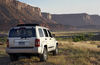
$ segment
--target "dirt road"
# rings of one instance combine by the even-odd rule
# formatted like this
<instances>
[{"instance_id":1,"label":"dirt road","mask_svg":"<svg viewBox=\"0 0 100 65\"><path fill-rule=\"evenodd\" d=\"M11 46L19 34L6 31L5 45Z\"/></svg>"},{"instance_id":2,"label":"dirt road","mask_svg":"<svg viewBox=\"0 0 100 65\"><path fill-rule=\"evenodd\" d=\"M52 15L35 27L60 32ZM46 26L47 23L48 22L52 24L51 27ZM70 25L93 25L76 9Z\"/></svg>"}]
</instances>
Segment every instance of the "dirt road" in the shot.
<instances>
[{"instance_id":1,"label":"dirt road","mask_svg":"<svg viewBox=\"0 0 100 65\"><path fill-rule=\"evenodd\" d=\"M0 47L0 65L56 65L56 64L48 62L40 62L38 58L36 57L34 57L30 59L24 57L19 59L18 61L12 62L11 62L9 57L5 52L5 47L1 46Z\"/></svg>"},{"instance_id":2,"label":"dirt road","mask_svg":"<svg viewBox=\"0 0 100 65\"><path fill-rule=\"evenodd\" d=\"M27 60L26 62L24 58L24 61L18 60L20 61L12 62L11 62L9 57L7 56L3 56L5 57L0 57L0 65L57 65L49 62L40 62L36 60L31 61L33 60L31 59L27 59Z\"/></svg>"}]
</instances>

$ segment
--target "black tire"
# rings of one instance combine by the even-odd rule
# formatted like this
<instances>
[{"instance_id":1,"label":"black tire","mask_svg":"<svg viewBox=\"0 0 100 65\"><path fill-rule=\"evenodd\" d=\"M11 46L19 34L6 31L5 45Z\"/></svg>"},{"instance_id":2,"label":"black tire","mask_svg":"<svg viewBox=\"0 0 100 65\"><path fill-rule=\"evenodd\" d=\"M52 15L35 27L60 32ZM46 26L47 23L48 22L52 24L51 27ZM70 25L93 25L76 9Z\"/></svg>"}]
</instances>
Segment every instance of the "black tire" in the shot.
<instances>
[{"instance_id":1,"label":"black tire","mask_svg":"<svg viewBox=\"0 0 100 65\"><path fill-rule=\"evenodd\" d=\"M43 62L47 60L48 58L48 53L46 48L44 48L43 54L40 55L40 61Z\"/></svg>"},{"instance_id":2,"label":"black tire","mask_svg":"<svg viewBox=\"0 0 100 65\"><path fill-rule=\"evenodd\" d=\"M58 45L56 45L56 48L53 52L54 57L56 55L58 55Z\"/></svg>"},{"instance_id":3,"label":"black tire","mask_svg":"<svg viewBox=\"0 0 100 65\"><path fill-rule=\"evenodd\" d=\"M10 54L9 57L10 55L10 60L13 61L17 61L18 60L18 56L14 54Z\"/></svg>"},{"instance_id":4,"label":"black tire","mask_svg":"<svg viewBox=\"0 0 100 65\"><path fill-rule=\"evenodd\" d=\"M33 57L31 56L25 56L29 59L31 59Z\"/></svg>"}]
</instances>

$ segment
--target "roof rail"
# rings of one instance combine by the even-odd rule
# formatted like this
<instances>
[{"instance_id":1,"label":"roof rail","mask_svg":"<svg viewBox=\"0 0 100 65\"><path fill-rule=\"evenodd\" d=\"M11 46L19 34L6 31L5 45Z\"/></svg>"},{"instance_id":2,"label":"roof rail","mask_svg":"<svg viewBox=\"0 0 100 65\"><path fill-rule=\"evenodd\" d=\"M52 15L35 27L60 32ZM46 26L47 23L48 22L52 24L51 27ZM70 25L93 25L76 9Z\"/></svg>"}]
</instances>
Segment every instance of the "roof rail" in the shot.
<instances>
[{"instance_id":1,"label":"roof rail","mask_svg":"<svg viewBox=\"0 0 100 65\"><path fill-rule=\"evenodd\" d=\"M16 26L41 26L38 24L19 24Z\"/></svg>"}]
</instances>

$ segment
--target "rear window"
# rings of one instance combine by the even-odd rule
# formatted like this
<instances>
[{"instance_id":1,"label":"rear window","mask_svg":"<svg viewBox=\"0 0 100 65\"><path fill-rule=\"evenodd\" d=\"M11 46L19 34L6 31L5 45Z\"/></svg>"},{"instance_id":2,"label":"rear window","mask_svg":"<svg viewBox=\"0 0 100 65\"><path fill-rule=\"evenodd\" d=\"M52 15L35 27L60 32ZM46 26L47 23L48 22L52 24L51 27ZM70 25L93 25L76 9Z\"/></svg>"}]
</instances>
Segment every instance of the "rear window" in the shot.
<instances>
[{"instance_id":1,"label":"rear window","mask_svg":"<svg viewBox=\"0 0 100 65\"><path fill-rule=\"evenodd\" d=\"M11 29L9 35L9 37L24 37L22 38L26 37L24 38L29 37L36 37L36 33L34 28L23 28L19 29Z\"/></svg>"},{"instance_id":2,"label":"rear window","mask_svg":"<svg viewBox=\"0 0 100 65\"><path fill-rule=\"evenodd\" d=\"M42 29L39 28L38 31L39 29L39 33L40 37L44 37Z\"/></svg>"}]
</instances>

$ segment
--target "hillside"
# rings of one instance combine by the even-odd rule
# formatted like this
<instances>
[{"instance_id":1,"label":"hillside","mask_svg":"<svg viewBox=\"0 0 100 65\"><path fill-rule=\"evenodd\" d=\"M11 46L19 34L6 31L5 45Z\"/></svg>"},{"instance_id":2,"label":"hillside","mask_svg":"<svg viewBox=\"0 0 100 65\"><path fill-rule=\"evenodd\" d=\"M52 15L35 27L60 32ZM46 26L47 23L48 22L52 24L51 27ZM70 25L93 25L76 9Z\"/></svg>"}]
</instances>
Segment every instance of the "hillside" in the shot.
<instances>
[{"instance_id":1,"label":"hillside","mask_svg":"<svg viewBox=\"0 0 100 65\"><path fill-rule=\"evenodd\" d=\"M58 23L65 25L70 25L74 26L78 28L87 29L100 29L100 16L98 15L91 15L84 13L80 14L52 14L52 20L56 21Z\"/></svg>"},{"instance_id":2,"label":"hillside","mask_svg":"<svg viewBox=\"0 0 100 65\"><path fill-rule=\"evenodd\" d=\"M45 26L49 28L53 31L60 31L73 30L88 29L99 29L100 27L100 16L96 15L90 15L85 13L79 14L53 14L42 12L41 13L41 9L38 7L31 6L27 4L20 2L17 0L0 0L0 31L7 31L12 27L18 25L16 24L32 23L37 23L41 25L41 26Z\"/></svg>"},{"instance_id":3,"label":"hillside","mask_svg":"<svg viewBox=\"0 0 100 65\"><path fill-rule=\"evenodd\" d=\"M0 17L0 30L8 30L9 28L18 24L27 23L41 23L46 24L41 16L40 8L36 7L33 7L24 3L14 0L0 0L0 14L1 12Z\"/></svg>"},{"instance_id":4,"label":"hillside","mask_svg":"<svg viewBox=\"0 0 100 65\"><path fill-rule=\"evenodd\" d=\"M7 31L12 27L17 25L17 24L32 23L37 23L41 25L41 26L45 26L49 28L53 31L54 31L57 29L55 28L59 28L56 30L65 30L67 28L63 26L64 25L58 24L54 21L50 19L46 18L42 16L41 9L37 7L31 6L27 4L20 2L16 0L0 0L0 31Z\"/></svg>"},{"instance_id":5,"label":"hillside","mask_svg":"<svg viewBox=\"0 0 100 65\"><path fill-rule=\"evenodd\" d=\"M48 25L51 29L53 31L61 31L74 30L76 27L69 25L64 25L53 20L52 18L52 14L44 12L40 13L42 14L42 18L43 16L46 20Z\"/></svg>"},{"instance_id":6,"label":"hillside","mask_svg":"<svg viewBox=\"0 0 100 65\"><path fill-rule=\"evenodd\" d=\"M90 16L92 20L93 20L95 25L100 25L100 16L98 15L92 15Z\"/></svg>"},{"instance_id":7,"label":"hillside","mask_svg":"<svg viewBox=\"0 0 100 65\"><path fill-rule=\"evenodd\" d=\"M75 26L88 25L94 24L94 22L88 14L82 13L84 14L53 14L52 16L52 20L54 20L58 22L59 23L66 25L71 25Z\"/></svg>"}]
</instances>

